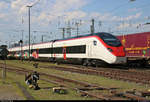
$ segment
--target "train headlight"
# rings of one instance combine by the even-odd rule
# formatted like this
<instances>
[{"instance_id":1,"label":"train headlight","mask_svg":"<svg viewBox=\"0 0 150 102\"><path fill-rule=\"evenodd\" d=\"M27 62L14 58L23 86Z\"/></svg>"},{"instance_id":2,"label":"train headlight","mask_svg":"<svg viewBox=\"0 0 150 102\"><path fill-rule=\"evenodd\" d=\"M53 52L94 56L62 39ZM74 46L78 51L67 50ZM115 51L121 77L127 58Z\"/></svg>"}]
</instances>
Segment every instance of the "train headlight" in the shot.
<instances>
[{"instance_id":1,"label":"train headlight","mask_svg":"<svg viewBox=\"0 0 150 102\"><path fill-rule=\"evenodd\" d=\"M112 52L114 51L110 48L106 48L111 52Z\"/></svg>"}]
</instances>

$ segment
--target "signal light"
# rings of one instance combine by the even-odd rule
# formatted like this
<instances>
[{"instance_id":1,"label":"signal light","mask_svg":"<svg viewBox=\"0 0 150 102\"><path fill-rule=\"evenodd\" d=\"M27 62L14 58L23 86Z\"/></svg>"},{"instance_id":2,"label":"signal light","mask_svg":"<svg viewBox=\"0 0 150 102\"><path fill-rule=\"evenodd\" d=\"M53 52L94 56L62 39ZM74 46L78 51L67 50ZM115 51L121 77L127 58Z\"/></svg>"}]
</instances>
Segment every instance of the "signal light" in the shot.
<instances>
[{"instance_id":1,"label":"signal light","mask_svg":"<svg viewBox=\"0 0 150 102\"><path fill-rule=\"evenodd\" d=\"M123 50L124 51L126 51L124 47Z\"/></svg>"},{"instance_id":2,"label":"signal light","mask_svg":"<svg viewBox=\"0 0 150 102\"><path fill-rule=\"evenodd\" d=\"M114 51L110 48L106 48L111 52L112 52Z\"/></svg>"}]
</instances>

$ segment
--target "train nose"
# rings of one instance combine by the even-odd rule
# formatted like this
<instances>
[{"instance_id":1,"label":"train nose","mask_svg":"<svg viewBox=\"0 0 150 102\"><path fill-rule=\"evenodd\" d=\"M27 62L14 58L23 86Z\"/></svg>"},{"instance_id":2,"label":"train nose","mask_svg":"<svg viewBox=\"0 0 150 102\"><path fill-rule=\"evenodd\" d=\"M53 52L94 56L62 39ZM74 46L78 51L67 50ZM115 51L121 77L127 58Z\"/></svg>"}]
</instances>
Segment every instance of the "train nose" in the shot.
<instances>
[{"instance_id":1,"label":"train nose","mask_svg":"<svg viewBox=\"0 0 150 102\"><path fill-rule=\"evenodd\" d=\"M123 47L116 47L118 48L113 48L114 51L112 53L116 56L120 57L124 57L125 55L125 51L124 53Z\"/></svg>"}]
</instances>

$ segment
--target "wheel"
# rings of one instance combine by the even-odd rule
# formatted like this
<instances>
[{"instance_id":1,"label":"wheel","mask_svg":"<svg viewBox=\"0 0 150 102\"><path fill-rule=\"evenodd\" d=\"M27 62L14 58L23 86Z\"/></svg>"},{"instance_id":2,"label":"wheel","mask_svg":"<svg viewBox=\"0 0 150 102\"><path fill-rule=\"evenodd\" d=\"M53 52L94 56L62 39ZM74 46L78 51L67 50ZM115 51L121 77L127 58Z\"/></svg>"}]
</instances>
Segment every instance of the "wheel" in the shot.
<instances>
[{"instance_id":1,"label":"wheel","mask_svg":"<svg viewBox=\"0 0 150 102\"><path fill-rule=\"evenodd\" d=\"M51 57L49 61L55 63L56 63L56 59L52 57L52 59Z\"/></svg>"},{"instance_id":2,"label":"wheel","mask_svg":"<svg viewBox=\"0 0 150 102\"><path fill-rule=\"evenodd\" d=\"M84 59L83 62L83 66L87 66L91 65L88 59Z\"/></svg>"},{"instance_id":3,"label":"wheel","mask_svg":"<svg viewBox=\"0 0 150 102\"><path fill-rule=\"evenodd\" d=\"M97 66L96 60L92 60L91 63L92 66L94 67L98 67L98 64Z\"/></svg>"},{"instance_id":4,"label":"wheel","mask_svg":"<svg viewBox=\"0 0 150 102\"><path fill-rule=\"evenodd\" d=\"M85 60L83 60L83 66L87 66L87 61Z\"/></svg>"},{"instance_id":5,"label":"wheel","mask_svg":"<svg viewBox=\"0 0 150 102\"><path fill-rule=\"evenodd\" d=\"M140 60L140 67L145 67L146 65L146 60L144 58L141 62Z\"/></svg>"}]
</instances>

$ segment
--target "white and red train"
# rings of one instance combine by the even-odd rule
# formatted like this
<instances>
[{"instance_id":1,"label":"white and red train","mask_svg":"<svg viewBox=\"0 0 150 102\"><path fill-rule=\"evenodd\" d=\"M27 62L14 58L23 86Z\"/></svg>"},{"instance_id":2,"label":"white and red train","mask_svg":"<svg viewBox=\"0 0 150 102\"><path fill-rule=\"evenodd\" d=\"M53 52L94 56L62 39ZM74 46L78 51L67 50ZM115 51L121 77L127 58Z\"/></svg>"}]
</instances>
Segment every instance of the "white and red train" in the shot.
<instances>
[{"instance_id":1,"label":"white and red train","mask_svg":"<svg viewBox=\"0 0 150 102\"><path fill-rule=\"evenodd\" d=\"M93 64L94 65L98 65L103 63L114 64L122 64L126 63L125 51L121 43L116 37L111 34L103 32L99 33L98 33L81 36L76 37L72 38L58 40L54 40L49 42L36 44L30 45L31 52L30 57L38 59L43 59L53 61L60 61L72 63L77 63L85 65ZM9 56L22 57L20 56L24 57L24 54L27 58L28 56L28 52L29 46L27 45L28 46L18 47L10 48L8 49L10 53ZM21 53L22 50L22 55Z\"/></svg>"}]
</instances>

